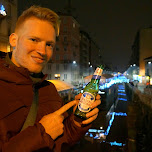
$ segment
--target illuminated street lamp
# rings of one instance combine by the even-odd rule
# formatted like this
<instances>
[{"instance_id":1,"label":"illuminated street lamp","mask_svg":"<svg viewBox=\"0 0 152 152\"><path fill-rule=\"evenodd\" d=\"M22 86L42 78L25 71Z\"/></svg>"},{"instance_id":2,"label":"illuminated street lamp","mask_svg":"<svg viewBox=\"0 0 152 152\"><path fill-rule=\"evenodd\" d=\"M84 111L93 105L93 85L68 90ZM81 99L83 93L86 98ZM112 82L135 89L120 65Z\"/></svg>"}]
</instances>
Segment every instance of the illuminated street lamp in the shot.
<instances>
[{"instance_id":1,"label":"illuminated street lamp","mask_svg":"<svg viewBox=\"0 0 152 152\"><path fill-rule=\"evenodd\" d=\"M73 64L76 64L76 61L73 61Z\"/></svg>"}]
</instances>

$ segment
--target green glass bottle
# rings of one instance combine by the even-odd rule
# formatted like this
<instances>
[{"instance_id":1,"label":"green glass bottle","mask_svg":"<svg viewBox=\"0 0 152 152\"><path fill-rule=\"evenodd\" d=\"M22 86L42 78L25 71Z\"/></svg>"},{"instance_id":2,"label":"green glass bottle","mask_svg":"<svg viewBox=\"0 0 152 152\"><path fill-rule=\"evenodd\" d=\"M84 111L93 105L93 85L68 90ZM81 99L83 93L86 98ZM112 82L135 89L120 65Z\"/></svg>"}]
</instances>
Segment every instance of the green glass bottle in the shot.
<instances>
[{"instance_id":1,"label":"green glass bottle","mask_svg":"<svg viewBox=\"0 0 152 152\"><path fill-rule=\"evenodd\" d=\"M100 80L104 67L101 65L97 67L90 82L86 85L83 91L83 93L81 97L77 107L74 113L74 114L76 117L78 121L78 118L85 120L86 118L86 113L88 113L91 109L90 110L90 106L95 100L95 98L99 90L99 84Z\"/></svg>"}]
</instances>

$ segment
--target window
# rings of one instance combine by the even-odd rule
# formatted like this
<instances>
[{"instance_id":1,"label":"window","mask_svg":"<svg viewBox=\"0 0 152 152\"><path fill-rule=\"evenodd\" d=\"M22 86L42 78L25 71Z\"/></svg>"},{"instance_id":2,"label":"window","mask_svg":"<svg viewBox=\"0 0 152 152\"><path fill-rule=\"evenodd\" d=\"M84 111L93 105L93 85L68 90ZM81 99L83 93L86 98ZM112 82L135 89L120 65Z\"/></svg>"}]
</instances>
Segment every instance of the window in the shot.
<instances>
[{"instance_id":1,"label":"window","mask_svg":"<svg viewBox=\"0 0 152 152\"><path fill-rule=\"evenodd\" d=\"M73 28L75 28L75 23L73 23Z\"/></svg>"},{"instance_id":2,"label":"window","mask_svg":"<svg viewBox=\"0 0 152 152\"><path fill-rule=\"evenodd\" d=\"M149 75L149 69L147 69L147 71L146 75Z\"/></svg>"},{"instance_id":3,"label":"window","mask_svg":"<svg viewBox=\"0 0 152 152\"><path fill-rule=\"evenodd\" d=\"M56 41L59 41L59 36L57 36L56 39Z\"/></svg>"},{"instance_id":4,"label":"window","mask_svg":"<svg viewBox=\"0 0 152 152\"><path fill-rule=\"evenodd\" d=\"M11 6L12 5L8 4L7 14L10 18L11 14Z\"/></svg>"},{"instance_id":5,"label":"window","mask_svg":"<svg viewBox=\"0 0 152 152\"><path fill-rule=\"evenodd\" d=\"M63 24L66 24L67 23L67 19L65 17L63 20Z\"/></svg>"},{"instance_id":6,"label":"window","mask_svg":"<svg viewBox=\"0 0 152 152\"><path fill-rule=\"evenodd\" d=\"M64 27L63 32L66 33L67 33L67 29L68 28Z\"/></svg>"},{"instance_id":7,"label":"window","mask_svg":"<svg viewBox=\"0 0 152 152\"><path fill-rule=\"evenodd\" d=\"M73 55L75 58L76 56L76 52L74 50Z\"/></svg>"},{"instance_id":8,"label":"window","mask_svg":"<svg viewBox=\"0 0 152 152\"><path fill-rule=\"evenodd\" d=\"M48 75L48 80L52 79L51 78L51 74Z\"/></svg>"},{"instance_id":9,"label":"window","mask_svg":"<svg viewBox=\"0 0 152 152\"><path fill-rule=\"evenodd\" d=\"M60 55L57 54L56 56L56 60L59 60L60 59Z\"/></svg>"},{"instance_id":10,"label":"window","mask_svg":"<svg viewBox=\"0 0 152 152\"><path fill-rule=\"evenodd\" d=\"M67 79L67 74L64 74L64 79Z\"/></svg>"},{"instance_id":11,"label":"window","mask_svg":"<svg viewBox=\"0 0 152 152\"><path fill-rule=\"evenodd\" d=\"M67 60L67 55L65 54L63 58L65 59L63 60Z\"/></svg>"},{"instance_id":12,"label":"window","mask_svg":"<svg viewBox=\"0 0 152 152\"><path fill-rule=\"evenodd\" d=\"M59 64L56 64L56 70L59 71Z\"/></svg>"},{"instance_id":13,"label":"window","mask_svg":"<svg viewBox=\"0 0 152 152\"><path fill-rule=\"evenodd\" d=\"M64 40L64 42L67 42L67 37L65 35Z\"/></svg>"},{"instance_id":14,"label":"window","mask_svg":"<svg viewBox=\"0 0 152 152\"><path fill-rule=\"evenodd\" d=\"M67 51L67 46L64 46L64 51Z\"/></svg>"},{"instance_id":15,"label":"window","mask_svg":"<svg viewBox=\"0 0 152 152\"><path fill-rule=\"evenodd\" d=\"M11 34L11 27L8 27L8 36L12 35Z\"/></svg>"},{"instance_id":16,"label":"window","mask_svg":"<svg viewBox=\"0 0 152 152\"><path fill-rule=\"evenodd\" d=\"M48 63L48 70L51 70L51 64Z\"/></svg>"},{"instance_id":17,"label":"window","mask_svg":"<svg viewBox=\"0 0 152 152\"><path fill-rule=\"evenodd\" d=\"M59 47L60 46L56 45L56 51L59 51Z\"/></svg>"},{"instance_id":18,"label":"window","mask_svg":"<svg viewBox=\"0 0 152 152\"><path fill-rule=\"evenodd\" d=\"M64 64L64 70L67 70L67 64Z\"/></svg>"}]
</instances>

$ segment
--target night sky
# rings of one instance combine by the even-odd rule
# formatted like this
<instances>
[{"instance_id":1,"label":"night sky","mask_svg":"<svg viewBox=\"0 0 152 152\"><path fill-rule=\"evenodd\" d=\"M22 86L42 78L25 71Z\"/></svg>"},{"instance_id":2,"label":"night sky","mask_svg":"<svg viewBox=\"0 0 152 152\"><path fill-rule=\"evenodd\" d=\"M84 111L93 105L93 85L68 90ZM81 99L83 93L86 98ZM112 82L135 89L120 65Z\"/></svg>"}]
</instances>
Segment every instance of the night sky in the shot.
<instances>
[{"instance_id":1,"label":"night sky","mask_svg":"<svg viewBox=\"0 0 152 152\"><path fill-rule=\"evenodd\" d=\"M102 54L104 61L115 66L117 66L120 71L124 69L124 67L128 64L131 53L131 49L135 36L137 32L140 28L148 27L152 25L152 0L72 0L72 7L75 8L73 14L77 16L77 20L83 29L87 31L102 50ZM32 5L38 5L42 6L47 7L57 12L59 11L63 11L63 9L67 4L67 0L28 0L30 1L24 0L19 0L18 8L19 14L26 8Z\"/></svg>"}]
</instances>

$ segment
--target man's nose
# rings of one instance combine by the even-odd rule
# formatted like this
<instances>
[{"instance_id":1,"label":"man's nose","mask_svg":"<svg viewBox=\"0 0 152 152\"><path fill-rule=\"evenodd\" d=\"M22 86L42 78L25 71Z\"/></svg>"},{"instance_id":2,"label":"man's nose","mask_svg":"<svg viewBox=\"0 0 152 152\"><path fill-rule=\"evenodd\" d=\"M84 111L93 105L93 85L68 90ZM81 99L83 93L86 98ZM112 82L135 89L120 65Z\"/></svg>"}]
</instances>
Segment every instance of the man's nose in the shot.
<instances>
[{"instance_id":1,"label":"man's nose","mask_svg":"<svg viewBox=\"0 0 152 152\"><path fill-rule=\"evenodd\" d=\"M37 51L39 54L44 55L46 54L46 46L45 42L41 42L38 44Z\"/></svg>"}]
</instances>

